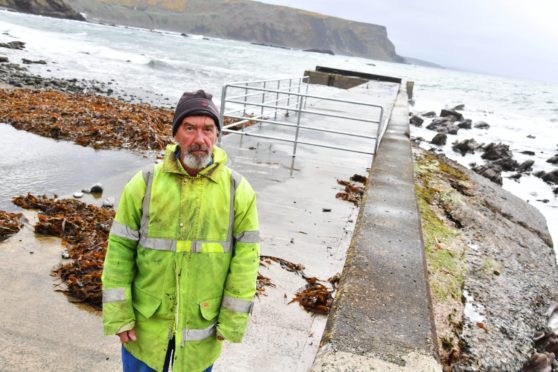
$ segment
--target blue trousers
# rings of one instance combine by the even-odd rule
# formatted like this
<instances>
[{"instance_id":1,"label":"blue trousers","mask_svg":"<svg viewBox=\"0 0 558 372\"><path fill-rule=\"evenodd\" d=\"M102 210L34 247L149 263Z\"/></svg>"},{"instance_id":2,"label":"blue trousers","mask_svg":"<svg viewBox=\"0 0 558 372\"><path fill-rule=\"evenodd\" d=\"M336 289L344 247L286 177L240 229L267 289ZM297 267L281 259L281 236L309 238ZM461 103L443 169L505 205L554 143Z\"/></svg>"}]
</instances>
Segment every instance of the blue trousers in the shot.
<instances>
[{"instance_id":1,"label":"blue trousers","mask_svg":"<svg viewBox=\"0 0 558 372\"><path fill-rule=\"evenodd\" d=\"M122 354L123 372L155 372L155 370L151 368L144 363L140 360L136 358L131 354L122 346ZM170 364L171 364L174 352L174 344L175 346L174 339L169 342L169 347L168 347L164 365L163 372L168 372ZM209 366L204 372L211 372L213 366Z\"/></svg>"}]
</instances>

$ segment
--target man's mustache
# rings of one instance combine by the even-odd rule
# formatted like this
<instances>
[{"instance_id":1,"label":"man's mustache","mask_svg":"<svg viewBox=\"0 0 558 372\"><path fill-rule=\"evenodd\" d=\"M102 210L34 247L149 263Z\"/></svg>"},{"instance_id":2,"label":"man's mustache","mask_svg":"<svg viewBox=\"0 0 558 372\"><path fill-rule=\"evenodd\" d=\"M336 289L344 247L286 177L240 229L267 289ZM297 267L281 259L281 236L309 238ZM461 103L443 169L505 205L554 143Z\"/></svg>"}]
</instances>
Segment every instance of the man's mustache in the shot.
<instances>
[{"instance_id":1,"label":"man's mustache","mask_svg":"<svg viewBox=\"0 0 558 372\"><path fill-rule=\"evenodd\" d=\"M207 153L209 153L209 147L204 145L195 145L195 144L188 147L187 150L188 153L192 153L198 151L203 151Z\"/></svg>"}]
</instances>

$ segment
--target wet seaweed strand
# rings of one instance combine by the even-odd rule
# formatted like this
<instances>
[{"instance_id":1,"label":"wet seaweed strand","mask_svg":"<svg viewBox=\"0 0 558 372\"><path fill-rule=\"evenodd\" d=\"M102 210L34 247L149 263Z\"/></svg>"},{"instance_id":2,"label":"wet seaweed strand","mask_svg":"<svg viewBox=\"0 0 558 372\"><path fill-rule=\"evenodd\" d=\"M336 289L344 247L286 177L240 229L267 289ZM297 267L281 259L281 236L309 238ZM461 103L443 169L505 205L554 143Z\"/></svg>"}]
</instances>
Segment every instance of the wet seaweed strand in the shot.
<instances>
[{"instance_id":1,"label":"wet seaweed strand","mask_svg":"<svg viewBox=\"0 0 558 372\"><path fill-rule=\"evenodd\" d=\"M20 231L20 230L23 225L23 217L21 213L13 213L2 211L0 211L0 241L6 240L6 239Z\"/></svg>"},{"instance_id":2,"label":"wet seaweed strand","mask_svg":"<svg viewBox=\"0 0 558 372\"><path fill-rule=\"evenodd\" d=\"M102 304L102 296L101 277L108 236L115 212L110 209L101 208L72 199L59 200L54 197L50 198L44 195L38 196L29 194L12 199L15 204L26 209L40 209L38 216L39 221L35 227L35 232L62 238L71 260L54 268L52 274L60 279L65 286L62 290L72 302L85 302L96 308L100 308Z\"/></svg>"}]
</instances>

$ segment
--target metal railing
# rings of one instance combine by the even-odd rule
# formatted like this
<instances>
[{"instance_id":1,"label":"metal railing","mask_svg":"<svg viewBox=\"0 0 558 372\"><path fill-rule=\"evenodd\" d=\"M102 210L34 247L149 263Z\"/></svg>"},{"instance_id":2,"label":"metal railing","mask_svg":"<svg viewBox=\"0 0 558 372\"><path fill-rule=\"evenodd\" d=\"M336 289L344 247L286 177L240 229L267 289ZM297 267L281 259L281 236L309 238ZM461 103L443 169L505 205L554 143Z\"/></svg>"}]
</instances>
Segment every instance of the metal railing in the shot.
<instances>
[{"instance_id":1,"label":"metal railing","mask_svg":"<svg viewBox=\"0 0 558 372\"><path fill-rule=\"evenodd\" d=\"M376 153L379 145L382 132L384 111L382 106L363 102L312 95L308 93L308 77L297 78L233 83L224 85L222 89L221 102L221 119L223 123L225 118L236 119L237 121L223 126L222 133L233 134L293 143L292 162L294 162L299 144L372 155ZM340 130L324 128L311 125L303 125L302 120L303 115L308 116L318 116L335 118L377 125L376 135L362 134ZM370 139L374 144L371 149L360 150L353 147L346 147L301 140L300 135L301 129L351 137ZM372 108L378 112L378 120L339 114L307 108L308 99L339 104L363 106ZM247 131L246 127L254 124L258 123L261 129L262 123L278 126L295 128L294 138L288 138L267 134L257 133L253 130ZM291 120L278 120L278 112L284 113L286 117L292 118L291 111L297 115ZM227 111L231 105L236 105L232 110Z\"/></svg>"}]
</instances>

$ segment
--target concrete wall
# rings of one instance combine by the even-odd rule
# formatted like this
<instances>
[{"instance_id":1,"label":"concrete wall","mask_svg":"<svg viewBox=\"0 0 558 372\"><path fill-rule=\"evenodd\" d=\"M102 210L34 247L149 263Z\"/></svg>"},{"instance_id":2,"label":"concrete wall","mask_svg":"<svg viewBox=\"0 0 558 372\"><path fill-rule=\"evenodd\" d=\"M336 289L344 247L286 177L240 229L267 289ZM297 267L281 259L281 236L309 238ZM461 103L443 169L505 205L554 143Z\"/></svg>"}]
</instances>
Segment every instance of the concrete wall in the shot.
<instances>
[{"instance_id":1,"label":"concrete wall","mask_svg":"<svg viewBox=\"0 0 558 372\"><path fill-rule=\"evenodd\" d=\"M415 193L411 147L409 136L408 97L402 85L385 134L369 174L369 183L349 250L336 300L329 316L325 332L312 371L442 371L437 359L437 349L420 222Z\"/></svg>"},{"instance_id":2,"label":"concrete wall","mask_svg":"<svg viewBox=\"0 0 558 372\"><path fill-rule=\"evenodd\" d=\"M342 75L313 71L307 70L309 71L305 71L304 76L309 76L309 84L317 84L331 86L343 89L349 89L355 87L364 83L368 81L368 80L360 78L342 76Z\"/></svg>"}]
</instances>

